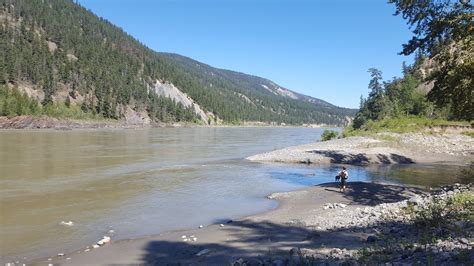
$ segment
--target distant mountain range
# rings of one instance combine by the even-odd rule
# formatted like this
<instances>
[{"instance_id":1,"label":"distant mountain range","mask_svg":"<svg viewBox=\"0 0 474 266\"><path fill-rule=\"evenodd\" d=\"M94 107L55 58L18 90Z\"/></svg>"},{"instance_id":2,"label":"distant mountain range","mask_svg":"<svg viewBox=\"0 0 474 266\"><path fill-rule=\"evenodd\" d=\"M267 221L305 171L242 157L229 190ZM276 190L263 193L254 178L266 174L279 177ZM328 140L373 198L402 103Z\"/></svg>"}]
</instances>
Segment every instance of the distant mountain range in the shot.
<instances>
[{"instance_id":1,"label":"distant mountain range","mask_svg":"<svg viewBox=\"0 0 474 266\"><path fill-rule=\"evenodd\" d=\"M16 87L45 105L62 103L79 106L85 112L91 112L105 117L129 120L134 123L148 123L154 120L166 122L191 121L209 124L255 122L298 124L319 124L342 125L350 121L356 110L338 107L322 100L301 94L282 87L267 79L228 70L219 69L180 55L153 51L111 23L71 1L63 0L0 0L1 39L0 44L0 86Z\"/></svg>"}]
</instances>

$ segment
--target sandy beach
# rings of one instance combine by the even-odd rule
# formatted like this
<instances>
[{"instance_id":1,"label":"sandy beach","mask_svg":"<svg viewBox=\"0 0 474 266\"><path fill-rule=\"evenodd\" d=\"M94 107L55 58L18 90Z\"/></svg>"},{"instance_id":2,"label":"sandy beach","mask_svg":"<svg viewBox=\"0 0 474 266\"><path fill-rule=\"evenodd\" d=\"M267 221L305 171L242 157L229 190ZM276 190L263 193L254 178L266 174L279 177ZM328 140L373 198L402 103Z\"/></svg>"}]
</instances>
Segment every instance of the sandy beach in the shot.
<instances>
[{"instance_id":1,"label":"sandy beach","mask_svg":"<svg viewBox=\"0 0 474 266\"><path fill-rule=\"evenodd\" d=\"M351 137L307 144L273 151L261 154L254 155L247 158L252 161L294 163L322 163L326 164L331 163L336 163L356 165L383 164L404 164L417 163L440 164L449 164L462 165L467 164L474 159L474 139L468 136L457 134L437 134L415 133L398 134L396 133L382 133L368 137Z\"/></svg>"},{"instance_id":2,"label":"sandy beach","mask_svg":"<svg viewBox=\"0 0 474 266\"><path fill-rule=\"evenodd\" d=\"M160 235L138 239L113 242L96 249L89 247L72 254L37 261L34 263L55 263L73 265L106 264L156 264L161 265L172 264L227 265L241 258L250 259L264 256L281 257L287 256L292 248L307 248L306 252L317 252L328 255L333 249L357 250L367 245L367 237L374 234L369 230L352 230L358 228L362 228L355 217L343 220L344 214L385 203L393 203L409 199L416 194L423 193L420 189L370 183L351 183L349 189L341 194L335 184L331 183L289 192L271 194L269 198L280 201L279 208L265 213L233 221L218 221L214 224L195 229L165 233ZM335 208L328 207L328 203L337 203Z\"/></svg>"}]
</instances>

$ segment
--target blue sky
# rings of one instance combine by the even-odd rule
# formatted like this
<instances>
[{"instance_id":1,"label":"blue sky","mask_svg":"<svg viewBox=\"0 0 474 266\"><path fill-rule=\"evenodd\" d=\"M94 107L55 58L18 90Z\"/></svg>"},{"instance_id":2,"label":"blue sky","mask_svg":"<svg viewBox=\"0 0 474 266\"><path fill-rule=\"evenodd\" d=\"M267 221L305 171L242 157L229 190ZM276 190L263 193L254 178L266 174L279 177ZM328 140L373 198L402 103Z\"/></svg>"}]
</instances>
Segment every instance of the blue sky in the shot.
<instances>
[{"instance_id":1,"label":"blue sky","mask_svg":"<svg viewBox=\"0 0 474 266\"><path fill-rule=\"evenodd\" d=\"M388 4L383 0L232 0L79 0L80 4L125 30L129 34L156 51L171 52L187 56L212 66L251 74L267 78L286 88L324 100L343 107L358 107L360 94L366 96L368 92L367 86L369 79L367 68L376 67L383 71L385 80L401 74L401 65L403 61L412 62L412 58L398 55L402 44L411 38L411 32L402 18L393 16L394 6Z\"/></svg>"}]
</instances>

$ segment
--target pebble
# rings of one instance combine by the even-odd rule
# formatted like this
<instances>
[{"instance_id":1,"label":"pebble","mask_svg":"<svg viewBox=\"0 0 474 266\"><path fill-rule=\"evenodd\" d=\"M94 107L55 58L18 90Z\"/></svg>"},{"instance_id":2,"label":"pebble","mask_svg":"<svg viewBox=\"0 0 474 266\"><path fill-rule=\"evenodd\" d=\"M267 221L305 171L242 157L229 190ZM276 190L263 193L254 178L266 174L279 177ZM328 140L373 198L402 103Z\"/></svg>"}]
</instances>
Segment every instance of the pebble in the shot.
<instances>
[{"instance_id":1,"label":"pebble","mask_svg":"<svg viewBox=\"0 0 474 266\"><path fill-rule=\"evenodd\" d=\"M201 256L209 253L212 251L209 249L204 249L202 250L197 253L196 252L196 256Z\"/></svg>"},{"instance_id":2,"label":"pebble","mask_svg":"<svg viewBox=\"0 0 474 266\"><path fill-rule=\"evenodd\" d=\"M68 222L64 221L61 221L60 224L66 226L73 226L74 225L73 221L66 221Z\"/></svg>"}]
</instances>

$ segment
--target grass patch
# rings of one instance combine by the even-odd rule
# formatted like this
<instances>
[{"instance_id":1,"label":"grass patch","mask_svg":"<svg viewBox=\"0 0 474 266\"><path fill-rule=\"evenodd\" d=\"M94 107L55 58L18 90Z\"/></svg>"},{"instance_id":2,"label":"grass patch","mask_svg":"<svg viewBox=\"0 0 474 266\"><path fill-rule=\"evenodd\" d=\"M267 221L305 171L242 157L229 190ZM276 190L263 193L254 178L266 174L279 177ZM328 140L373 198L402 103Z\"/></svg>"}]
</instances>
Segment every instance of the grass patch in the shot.
<instances>
[{"instance_id":1,"label":"grass patch","mask_svg":"<svg viewBox=\"0 0 474 266\"><path fill-rule=\"evenodd\" d=\"M464 131L462 132L461 133L461 134L474 138L474 131Z\"/></svg>"},{"instance_id":2,"label":"grass patch","mask_svg":"<svg viewBox=\"0 0 474 266\"><path fill-rule=\"evenodd\" d=\"M450 121L439 119L431 119L424 117L410 116L405 117L391 118L386 118L382 120L378 121L374 121L370 120L363 125L360 129L354 129L350 127L345 128L343 132L343 137L358 136L366 136L373 135L377 133L386 132L401 133L418 132L423 131L430 127L457 126L470 126L470 123L465 121Z\"/></svg>"},{"instance_id":3,"label":"grass patch","mask_svg":"<svg viewBox=\"0 0 474 266\"><path fill-rule=\"evenodd\" d=\"M54 103L56 104L50 104L40 109L40 115L44 115L57 118L79 119L80 120L105 120L105 118L99 115L83 111L79 106L72 106L68 107L64 104L60 104Z\"/></svg>"},{"instance_id":4,"label":"grass patch","mask_svg":"<svg viewBox=\"0 0 474 266\"><path fill-rule=\"evenodd\" d=\"M333 130L326 130L328 129L324 130L322 134L321 135L321 141L327 141L332 139L337 138L338 134L339 133Z\"/></svg>"},{"instance_id":5,"label":"grass patch","mask_svg":"<svg viewBox=\"0 0 474 266\"><path fill-rule=\"evenodd\" d=\"M474 193L469 191L467 192L458 193L451 197L444 199L434 199L425 206L421 208L415 208L414 206L410 206L405 209L406 213L411 216L416 225L422 228L431 229L429 228L444 227L452 227L455 221L474 222Z\"/></svg>"}]
</instances>

